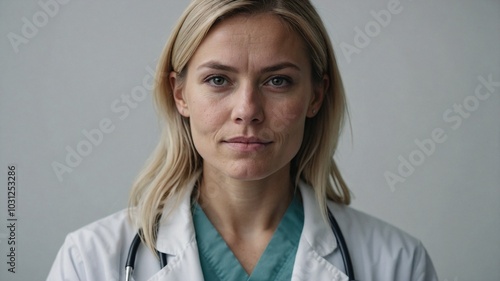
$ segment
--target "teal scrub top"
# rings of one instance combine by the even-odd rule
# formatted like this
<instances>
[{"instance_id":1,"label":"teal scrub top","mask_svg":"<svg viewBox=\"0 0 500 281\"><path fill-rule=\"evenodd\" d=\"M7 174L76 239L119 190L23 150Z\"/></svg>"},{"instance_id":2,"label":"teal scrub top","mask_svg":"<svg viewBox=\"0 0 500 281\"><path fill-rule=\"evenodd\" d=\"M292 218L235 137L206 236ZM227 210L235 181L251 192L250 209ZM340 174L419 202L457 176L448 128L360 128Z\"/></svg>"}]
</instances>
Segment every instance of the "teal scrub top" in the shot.
<instances>
[{"instance_id":1,"label":"teal scrub top","mask_svg":"<svg viewBox=\"0 0 500 281\"><path fill-rule=\"evenodd\" d=\"M202 271L206 281L254 281L291 280L295 258L304 222L304 215L303 206L299 196L295 195L293 199L286 211L270 241L250 276L246 272L232 252L229 247L207 217L203 210L198 204L194 204L192 212Z\"/></svg>"}]
</instances>

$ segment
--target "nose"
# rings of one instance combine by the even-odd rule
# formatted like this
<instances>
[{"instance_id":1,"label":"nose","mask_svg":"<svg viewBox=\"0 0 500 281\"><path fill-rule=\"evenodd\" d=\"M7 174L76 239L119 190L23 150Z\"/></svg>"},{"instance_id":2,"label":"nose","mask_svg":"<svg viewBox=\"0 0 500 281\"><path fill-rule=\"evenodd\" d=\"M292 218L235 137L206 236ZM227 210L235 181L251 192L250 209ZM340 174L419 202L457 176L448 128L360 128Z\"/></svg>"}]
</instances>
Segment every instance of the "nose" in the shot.
<instances>
[{"instance_id":1,"label":"nose","mask_svg":"<svg viewBox=\"0 0 500 281\"><path fill-rule=\"evenodd\" d=\"M263 98L262 94L257 86L252 85L249 83L239 87L234 95L234 105L232 113L232 119L237 123L247 125L252 124L256 124L261 123L264 119L263 102Z\"/></svg>"}]
</instances>

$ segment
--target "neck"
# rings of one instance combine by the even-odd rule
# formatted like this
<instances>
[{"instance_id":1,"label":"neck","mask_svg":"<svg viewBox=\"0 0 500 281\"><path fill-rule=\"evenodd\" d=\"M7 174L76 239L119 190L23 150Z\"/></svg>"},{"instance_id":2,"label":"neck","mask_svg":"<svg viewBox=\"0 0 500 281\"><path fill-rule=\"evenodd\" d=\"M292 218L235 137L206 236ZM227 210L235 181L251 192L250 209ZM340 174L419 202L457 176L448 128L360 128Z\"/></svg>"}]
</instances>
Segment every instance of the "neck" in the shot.
<instances>
[{"instance_id":1,"label":"neck","mask_svg":"<svg viewBox=\"0 0 500 281\"><path fill-rule=\"evenodd\" d=\"M207 216L218 231L224 236L228 235L243 238L258 235L263 232L274 232L286 210L292 198L292 186L288 169L283 169L283 171L279 171L274 175L266 179L255 181L240 181L226 178L217 174L204 173L202 182L200 186L200 193L199 202Z\"/></svg>"}]
</instances>

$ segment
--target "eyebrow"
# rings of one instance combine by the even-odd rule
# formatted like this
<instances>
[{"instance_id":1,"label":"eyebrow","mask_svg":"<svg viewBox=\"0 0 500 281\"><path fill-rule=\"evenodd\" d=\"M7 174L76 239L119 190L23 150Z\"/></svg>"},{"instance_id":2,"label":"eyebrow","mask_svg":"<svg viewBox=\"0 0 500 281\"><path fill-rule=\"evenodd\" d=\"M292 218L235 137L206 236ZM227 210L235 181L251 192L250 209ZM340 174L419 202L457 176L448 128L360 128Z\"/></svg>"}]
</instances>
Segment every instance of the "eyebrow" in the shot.
<instances>
[{"instance_id":1,"label":"eyebrow","mask_svg":"<svg viewBox=\"0 0 500 281\"><path fill-rule=\"evenodd\" d=\"M206 68L210 68L212 69L225 71L232 72L238 72L236 68L219 63L215 61L210 61L208 62L203 64L198 67L197 69Z\"/></svg>"},{"instance_id":2,"label":"eyebrow","mask_svg":"<svg viewBox=\"0 0 500 281\"><path fill-rule=\"evenodd\" d=\"M220 63L215 61L210 61L208 62L203 64L198 67L197 69L205 68L209 68L217 70L232 72L237 73L238 71L236 68L226 65ZM292 68L298 71L301 71L300 67L290 62L282 62L284 63L279 63L275 65L269 66L264 68L259 72L264 73L265 73L277 71L288 68Z\"/></svg>"}]
</instances>

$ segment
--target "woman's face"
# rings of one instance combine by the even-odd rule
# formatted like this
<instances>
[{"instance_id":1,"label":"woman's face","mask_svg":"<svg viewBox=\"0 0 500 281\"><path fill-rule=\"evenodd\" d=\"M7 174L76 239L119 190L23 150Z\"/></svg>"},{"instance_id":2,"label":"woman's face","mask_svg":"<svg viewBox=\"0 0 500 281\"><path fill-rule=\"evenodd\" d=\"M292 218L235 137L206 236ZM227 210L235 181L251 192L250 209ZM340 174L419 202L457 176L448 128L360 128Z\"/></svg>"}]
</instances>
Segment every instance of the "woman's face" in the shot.
<instances>
[{"instance_id":1,"label":"woman's face","mask_svg":"<svg viewBox=\"0 0 500 281\"><path fill-rule=\"evenodd\" d=\"M321 83L312 84L312 79L310 62L305 44L297 33L286 27L278 17L266 14L247 16L234 16L225 20L213 27L188 63L186 76L180 84L174 72L170 75L177 107L180 114L189 118L195 147L203 159L203 174L207 175L243 181L262 180L273 176L282 178L290 170L290 162L301 146L306 118L314 116L321 104L324 90L328 85L327 78Z\"/></svg>"}]
</instances>

